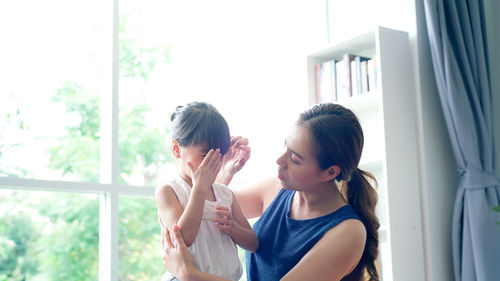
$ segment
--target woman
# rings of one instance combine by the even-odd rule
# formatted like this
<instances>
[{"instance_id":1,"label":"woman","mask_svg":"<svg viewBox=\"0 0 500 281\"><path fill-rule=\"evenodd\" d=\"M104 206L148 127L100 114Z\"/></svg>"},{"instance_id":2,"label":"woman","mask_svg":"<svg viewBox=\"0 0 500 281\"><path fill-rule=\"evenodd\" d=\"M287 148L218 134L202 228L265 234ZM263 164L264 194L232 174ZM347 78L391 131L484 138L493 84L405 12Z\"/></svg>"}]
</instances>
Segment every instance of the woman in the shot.
<instances>
[{"instance_id":1,"label":"woman","mask_svg":"<svg viewBox=\"0 0 500 281\"><path fill-rule=\"evenodd\" d=\"M246 256L248 280L363 280L378 280L378 274L375 267L375 261L378 251L378 221L375 215L376 191L366 179L374 180L373 176L357 167L360 159L364 141L362 129L356 117L350 110L335 104L318 104L303 112L290 133L285 140L286 150L277 160L278 168L278 177L265 180L249 188L235 191L246 218L261 217L253 226L259 240L259 247L256 252ZM226 280L219 277L196 270L179 233L179 227L174 227L174 236L178 245L175 249L168 235L162 235L164 250L164 264L167 269L174 272L183 280ZM218 179L227 184L245 161L245 157L234 156L226 161L235 165L226 165L225 173ZM224 224L231 225L232 219L229 214L224 214Z\"/></svg>"}]
</instances>

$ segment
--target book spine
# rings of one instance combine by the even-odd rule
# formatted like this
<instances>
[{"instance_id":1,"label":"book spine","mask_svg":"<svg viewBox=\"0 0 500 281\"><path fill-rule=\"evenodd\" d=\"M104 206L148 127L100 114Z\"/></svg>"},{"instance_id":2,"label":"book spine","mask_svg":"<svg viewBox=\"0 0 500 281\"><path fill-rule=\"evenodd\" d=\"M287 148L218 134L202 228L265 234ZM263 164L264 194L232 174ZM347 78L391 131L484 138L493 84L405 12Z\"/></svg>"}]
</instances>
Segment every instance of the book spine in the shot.
<instances>
[{"instance_id":1,"label":"book spine","mask_svg":"<svg viewBox=\"0 0 500 281\"><path fill-rule=\"evenodd\" d=\"M337 84L336 77L336 62L333 60L332 59L329 63L329 64L331 71L330 75L331 85L331 101L333 102L337 100L337 87L336 82Z\"/></svg>"},{"instance_id":2,"label":"book spine","mask_svg":"<svg viewBox=\"0 0 500 281\"><path fill-rule=\"evenodd\" d=\"M345 96L347 97L351 97L352 95L352 90L351 71L351 63L354 59L354 55L350 54L344 54L343 57L345 71L344 75L345 74L343 79L345 79Z\"/></svg>"},{"instance_id":3,"label":"book spine","mask_svg":"<svg viewBox=\"0 0 500 281\"><path fill-rule=\"evenodd\" d=\"M369 91L375 91L376 89L376 82L375 69L374 60L372 59L367 62L368 74L368 85Z\"/></svg>"},{"instance_id":4,"label":"book spine","mask_svg":"<svg viewBox=\"0 0 500 281\"><path fill-rule=\"evenodd\" d=\"M331 89L330 70L329 63L327 62L323 62L321 66L321 87L320 98L320 102L328 102L330 101Z\"/></svg>"},{"instance_id":5,"label":"book spine","mask_svg":"<svg viewBox=\"0 0 500 281\"><path fill-rule=\"evenodd\" d=\"M336 73L336 86L337 100L341 100L345 98L346 98L347 94L345 74L346 71L344 65L345 62L342 60L335 63Z\"/></svg>"},{"instance_id":6,"label":"book spine","mask_svg":"<svg viewBox=\"0 0 500 281\"><path fill-rule=\"evenodd\" d=\"M361 92L364 93L368 92L368 79L367 64L367 60L363 60L365 61L361 61L360 66L361 85Z\"/></svg>"},{"instance_id":7,"label":"book spine","mask_svg":"<svg viewBox=\"0 0 500 281\"><path fill-rule=\"evenodd\" d=\"M358 61L354 60L350 62L351 81L351 87L352 96L359 94L358 87L358 71L357 62Z\"/></svg>"},{"instance_id":8,"label":"book spine","mask_svg":"<svg viewBox=\"0 0 500 281\"><path fill-rule=\"evenodd\" d=\"M317 63L319 64L315 64L314 68L315 80L315 98L316 102L320 102L321 97L320 93L321 89L321 64Z\"/></svg>"}]
</instances>

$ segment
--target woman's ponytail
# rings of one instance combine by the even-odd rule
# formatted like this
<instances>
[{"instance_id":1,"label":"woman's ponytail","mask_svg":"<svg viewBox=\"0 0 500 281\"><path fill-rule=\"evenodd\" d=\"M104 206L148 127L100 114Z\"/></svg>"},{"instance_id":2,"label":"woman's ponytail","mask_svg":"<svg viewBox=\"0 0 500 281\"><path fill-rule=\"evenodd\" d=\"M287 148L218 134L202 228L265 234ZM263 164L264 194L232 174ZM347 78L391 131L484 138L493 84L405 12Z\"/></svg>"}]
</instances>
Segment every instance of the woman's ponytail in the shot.
<instances>
[{"instance_id":1,"label":"woman's ponytail","mask_svg":"<svg viewBox=\"0 0 500 281\"><path fill-rule=\"evenodd\" d=\"M365 280L375 281L379 280L377 269L375 265L375 260L378 254L378 230L380 225L375 213L375 207L377 203L377 194L376 190L370 181L376 186L376 178L370 173L355 167L352 173L350 181L344 181L341 185L341 191L344 197L353 208L361 219L365 226L367 233L367 238L364 251L362 256L361 261L365 266L367 276Z\"/></svg>"}]
</instances>

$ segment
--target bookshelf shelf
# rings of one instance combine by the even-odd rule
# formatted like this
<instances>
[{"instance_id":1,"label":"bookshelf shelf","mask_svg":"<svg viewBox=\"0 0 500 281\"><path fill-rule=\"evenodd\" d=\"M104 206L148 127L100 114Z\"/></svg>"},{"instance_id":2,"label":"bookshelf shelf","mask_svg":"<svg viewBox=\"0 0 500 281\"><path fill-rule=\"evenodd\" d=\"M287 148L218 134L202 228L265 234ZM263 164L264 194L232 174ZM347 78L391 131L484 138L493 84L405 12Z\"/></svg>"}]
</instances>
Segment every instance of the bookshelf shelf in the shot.
<instances>
[{"instance_id":1,"label":"bookshelf shelf","mask_svg":"<svg viewBox=\"0 0 500 281\"><path fill-rule=\"evenodd\" d=\"M422 242L408 243L408 241L422 241L421 225L419 212L420 208L418 200L419 185L417 137L416 126L416 104L412 89L413 74L408 33L380 27L375 29L340 43L328 46L307 56L308 88L309 101L311 105L320 102L325 102L324 95L318 94L320 87L318 77L319 64L323 67L325 62L342 60L348 54L372 59L376 70L375 81L376 89L359 94L353 93L350 97L338 95L338 88L332 86L337 92L325 101L338 103L352 110L357 116L363 129L365 139L363 153L359 164L360 168L372 173L377 179L379 200L376 211L381 225L379 230L380 240L380 256L381 280L406 280L409 272L415 272L416 268L423 268L423 264L408 263L408 253L421 253ZM415 261L423 260L416 256ZM339 74L335 68L332 73Z\"/></svg>"}]
</instances>

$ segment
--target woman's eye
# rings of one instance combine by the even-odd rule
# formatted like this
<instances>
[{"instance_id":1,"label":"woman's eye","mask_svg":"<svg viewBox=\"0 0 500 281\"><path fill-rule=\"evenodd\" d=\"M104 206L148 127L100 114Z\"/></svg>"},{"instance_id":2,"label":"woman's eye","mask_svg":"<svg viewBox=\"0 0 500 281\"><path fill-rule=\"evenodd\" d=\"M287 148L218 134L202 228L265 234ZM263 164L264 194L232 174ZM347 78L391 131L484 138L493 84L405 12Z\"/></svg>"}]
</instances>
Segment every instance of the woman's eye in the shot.
<instances>
[{"instance_id":1,"label":"woman's eye","mask_svg":"<svg viewBox=\"0 0 500 281\"><path fill-rule=\"evenodd\" d=\"M291 161L296 164L300 164L300 162L295 159L294 158L293 154L291 157Z\"/></svg>"}]
</instances>

